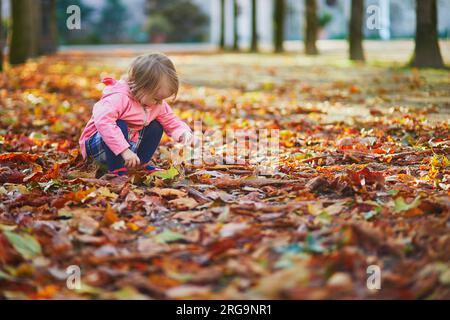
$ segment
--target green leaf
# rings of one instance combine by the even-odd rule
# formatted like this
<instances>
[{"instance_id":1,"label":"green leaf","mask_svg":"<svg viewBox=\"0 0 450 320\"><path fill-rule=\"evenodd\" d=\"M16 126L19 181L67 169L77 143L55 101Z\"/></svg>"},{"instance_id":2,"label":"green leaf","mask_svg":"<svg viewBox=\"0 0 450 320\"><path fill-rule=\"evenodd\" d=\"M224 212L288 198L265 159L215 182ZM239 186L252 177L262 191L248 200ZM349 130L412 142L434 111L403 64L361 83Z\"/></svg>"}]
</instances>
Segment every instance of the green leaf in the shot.
<instances>
[{"instance_id":1,"label":"green leaf","mask_svg":"<svg viewBox=\"0 0 450 320\"><path fill-rule=\"evenodd\" d=\"M56 180L50 180L46 182L40 182L38 183L39 185L43 190L45 192L49 191L51 188L56 189L60 187L60 182Z\"/></svg>"},{"instance_id":2,"label":"green leaf","mask_svg":"<svg viewBox=\"0 0 450 320\"><path fill-rule=\"evenodd\" d=\"M162 171L158 171L148 175L146 180L144 183L149 186L154 177L160 178L164 180L168 179L172 179L179 174L178 170L174 167L172 166L170 169Z\"/></svg>"},{"instance_id":3,"label":"green leaf","mask_svg":"<svg viewBox=\"0 0 450 320\"><path fill-rule=\"evenodd\" d=\"M30 139L41 140L45 139L46 137L43 133L39 132L32 132L29 136Z\"/></svg>"},{"instance_id":4,"label":"green leaf","mask_svg":"<svg viewBox=\"0 0 450 320\"><path fill-rule=\"evenodd\" d=\"M164 230L163 232L155 236L154 238L156 242L163 243L174 242L180 240L184 240L185 238L185 236L179 233L171 231L172 230Z\"/></svg>"},{"instance_id":5,"label":"green leaf","mask_svg":"<svg viewBox=\"0 0 450 320\"><path fill-rule=\"evenodd\" d=\"M13 280L14 278L14 277L6 273L1 270L0 271L0 279Z\"/></svg>"},{"instance_id":6,"label":"green leaf","mask_svg":"<svg viewBox=\"0 0 450 320\"><path fill-rule=\"evenodd\" d=\"M148 299L148 296L142 294L136 289L132 287L128 286L127 286L117 291L109 293L105 293L101 298L109 299L124 300L141 300Z\"/></svg>"},{"instance_id":7,"label":"green leaf","mask_svg":"<svg viewBox=\"0 0 450 320\"><path fill-rule=\"evenodd\" d=\"M112 192L106 187L102 187L96 190L96 192L97 195L100 195L106 198L112 198L110 199L116 200L118 196L116 193Z\"/></svg>"},{"instance_id":8,"label":"green leaf","mask_svg":"<svg viewBox=\"0 0 450 320\"><path fill-rule=\"evenodd\" d=\"M446 269L448 270L442 272L440 275L439 279L442 284L446 285L450 285L450 269Z\"/></svg>"},{"instance_id":9,"label":"green leaf","mask_svg":"<svg viewBox=\"0 0 450 320\"><path fill-rule=\"evenodd\" d=\"M394 195L394 196L399 193L400 190L396 189L390 189L392 190L388 190L387 193L390 195Z\"/></svg>"},{"instance_id":10,"label":"green leaf","mask_svg":"<svg viewBox=\"0 0 450 320\"><path fill-rule=\"evenodd\" d=\"M420 197L418 196L410 203L406 203L403 197L399 197L394 200L394 211L395 213L399 213L405 211L415 208L420 205L421 201L420 202Z\"/></svg>"},{"instance_id":11,"label":"green leaf","mask_svg":"<svg viewBox=\"0 0 450 320\"><path fill-rule=\"evenodd\" d=\"M170 169L162 171L152 173L151 176L160 177L158 178L167 179L172 179L179 174L178 170L174 167L171 167Z\"/></svg>"},{"instance_id":12,"label":"green leaf","mask_svg":"<svg viewBox=\"0 0 450 320\"><path fill-rule=\"evenodd\" d=\"M65 129L64 125L60 122L55 122L50 128L51 131L55 133L59 133L63 131Z\"/></svg>"},{"instance_id":13,"label":"green leaf","mask_svg":"<svg viewBox=\"0 0 450 320\"><path fill-rule=\"evenodd\" d=\"M96 295L100 295L105 292L104 291L103 289L96 287L90 286L86 284L82 283L81 286L81 288L76 288L74 291L80 294L87 294Z\"/></svg>"},{"instance_id":14,"label":"green leaf","mask_svg":"<svg viewBox=\"0 0 450 320\"><path fill-rule=\"evenodd\" d=\"M206 113L203 118L203 121L207 127L214 127L218 125L219 124L214 117L213 118L210 114Z\"/></svg>"},{"instance_id":15,"label":"green leaf","mask_svg":"<svg viewBox=\"0 0 450 320\"><path fill-rule=\"evenodd\" d=\"M19 234L15 232L11 231L3 231L3 233L14 248L18 252L26 259L30 259L37 256L42 254L41 247L39 243L35 238L28 234Z\"/></svg>"},{"instance_id":16,"label":"green leaf","mask_svg":"<svg viewBox=\"0 0 450 320\"><path fill-rule=\"evenodd\" d=\"M314 222L325 225L327 225L331 223L332 219L329 213L325 210L323 210L314 220Z\"/></svg>"}]
</instances>

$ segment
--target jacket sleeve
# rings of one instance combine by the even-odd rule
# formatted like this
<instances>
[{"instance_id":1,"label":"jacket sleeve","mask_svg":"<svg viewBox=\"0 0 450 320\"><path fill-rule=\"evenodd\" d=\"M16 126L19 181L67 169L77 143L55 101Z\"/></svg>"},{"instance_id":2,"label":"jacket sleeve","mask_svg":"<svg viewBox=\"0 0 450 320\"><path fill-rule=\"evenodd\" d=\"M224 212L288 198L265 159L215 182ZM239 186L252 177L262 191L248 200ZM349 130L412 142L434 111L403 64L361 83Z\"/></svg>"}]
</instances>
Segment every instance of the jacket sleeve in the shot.
<instances>
[{"instance_id":1,"label":"jacket sleeve","mask_svg":"<svg viewBox=\"0 0 450 320\"><path fill-rule=\"evenodd\" d=\"M178 117L174 113L170 106L165 102L163 102L163 106L162 110L156 118L156 119L162 126L165 132L171 137L175 140L178 141L183 133L187 131L187 132L191 132L190 127Z\"/></svg>"},{"instance_id":2,"label":"jacket sleeve","mask_svg":"<svg viewBox=\"0 0 450 320\"><path fill-rule=\"evenodd\" d=\"M116 156L118 155L131 146L129 144L116 122L119 118L126 105L126 102L122 94L114 94L103 99L95 104L93 110L93 119L97 130L106 144Z\"/></svg>"}]
</instances>

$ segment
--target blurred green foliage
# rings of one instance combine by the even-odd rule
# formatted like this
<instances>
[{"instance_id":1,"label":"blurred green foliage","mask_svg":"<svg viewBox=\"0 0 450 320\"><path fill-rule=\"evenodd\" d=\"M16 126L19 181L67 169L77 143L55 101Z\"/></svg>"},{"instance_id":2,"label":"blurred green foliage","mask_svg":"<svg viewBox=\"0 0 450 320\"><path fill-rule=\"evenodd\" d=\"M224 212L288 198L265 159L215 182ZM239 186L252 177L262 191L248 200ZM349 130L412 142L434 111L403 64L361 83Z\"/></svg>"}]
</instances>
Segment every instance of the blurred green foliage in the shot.
<instances>
[{"instance_id":1,"label":"blurred green foliage","mask_svg":"<svg viewBox=\"0 0 450 320\"><path fill-rule=\"evenodd\" d=\"M154 39L155 34L161 37L158 39L167 42L193 42L206 41L208 36L207 30L209 18L201 9L201 8L190 0L148 0L149 8L149 15L147 23L147 30L151 38Z\"/></svg>"}]
</instances>

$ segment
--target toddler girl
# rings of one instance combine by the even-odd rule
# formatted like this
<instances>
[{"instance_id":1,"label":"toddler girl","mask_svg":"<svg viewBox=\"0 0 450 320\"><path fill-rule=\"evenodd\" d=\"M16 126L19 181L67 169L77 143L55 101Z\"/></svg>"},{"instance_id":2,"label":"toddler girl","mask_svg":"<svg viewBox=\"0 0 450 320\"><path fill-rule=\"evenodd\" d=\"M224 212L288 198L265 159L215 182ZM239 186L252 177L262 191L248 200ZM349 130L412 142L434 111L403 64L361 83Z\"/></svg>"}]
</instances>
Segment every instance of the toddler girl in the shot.
<instances>
[{"instance_id":1,"label":"toddler girl","mask_svg":"<svg viewBox=\"0 0 450 320\"><path fill-rule=\"evenodd\" d=\"M178 142L189 144L192 140L192 132L188 125L177 117L165 100L171 97L175 98L178 92L179 84L177 73L171 60L163 54L148 54L136 58L129 69L128 76L118 81L108 77L102 80L106 87L100 100L94 105L92 115L80 137L79 141L83 158L90 157L107 165L109 172L120 176L127 174L127 168L134 168L140 165L149 173L160 170L148 164L159 144L164 131Z\"/></svg>"}]
</instances>

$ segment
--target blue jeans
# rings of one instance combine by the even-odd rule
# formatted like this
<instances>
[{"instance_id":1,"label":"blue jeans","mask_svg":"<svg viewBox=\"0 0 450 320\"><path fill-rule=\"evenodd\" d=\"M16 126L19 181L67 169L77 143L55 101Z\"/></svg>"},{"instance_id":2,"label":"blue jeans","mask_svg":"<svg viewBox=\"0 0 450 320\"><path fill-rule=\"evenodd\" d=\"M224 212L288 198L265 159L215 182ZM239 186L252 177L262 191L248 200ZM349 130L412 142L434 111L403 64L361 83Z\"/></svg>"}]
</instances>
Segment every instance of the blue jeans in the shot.
<instances>
[{"instance_id":1,"label":"blue jeans","mask_svg":"<svg viewBox=\"0 0 450 320\"><path fill-rule=\"evenodd\" d=\"M124 120L117 120L117 124L129 144L132 151L136 153L140 160L141 164L145 164L148 163L155 152L161 140L163 132L162 124L155 120L145 127L139 132L139 138L136 144L128 139L128 126ZM124 168L124 161L121 155L115 155L103 140L98 132L86 141L86 147L87 155L92 157L99 162L107 165L109 171L114 171L118 169Z\"/></svg>"}]
</instances>

